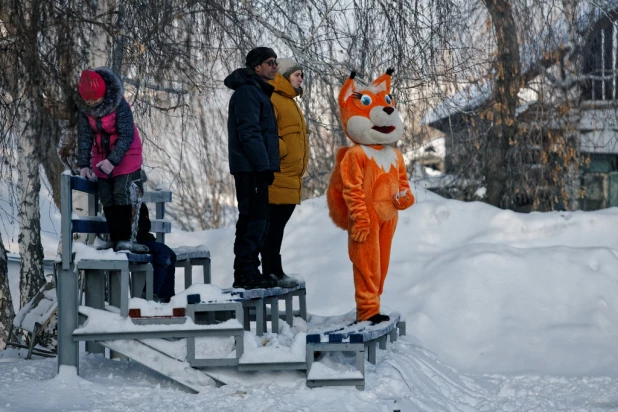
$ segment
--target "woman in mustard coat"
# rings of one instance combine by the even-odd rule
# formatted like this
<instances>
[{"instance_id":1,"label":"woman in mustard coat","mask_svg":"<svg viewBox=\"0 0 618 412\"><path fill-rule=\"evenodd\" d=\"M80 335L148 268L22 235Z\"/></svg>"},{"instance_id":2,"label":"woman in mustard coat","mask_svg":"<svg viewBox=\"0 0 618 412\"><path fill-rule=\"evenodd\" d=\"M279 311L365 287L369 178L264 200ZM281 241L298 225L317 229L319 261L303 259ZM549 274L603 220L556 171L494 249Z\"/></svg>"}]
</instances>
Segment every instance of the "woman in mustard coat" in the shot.
<instances>
[{"instance_id":1,"label":"woman in mustard coat","mask_svg":"<svg viewBox=\"0 0 618 412\"><path fill-rule=\"evenodd\" d=\"M302 179L307 167L309 152L306 123L300 108L294 98L302 95L303 70L301 66L291 58L281 58L278 62L278 67L275 79L268 82L276 88L271 97L278 124L280 163L280 172L275 174L275 180L269 188L269 201L270 223L268 233L262 251L262 268L264 275L271 274L275 276L280 287L296 287L297 281L285 274L282 267L280 251L283 238L284 229L296 206L301 203Z\"/></svg>"}]
</instances>

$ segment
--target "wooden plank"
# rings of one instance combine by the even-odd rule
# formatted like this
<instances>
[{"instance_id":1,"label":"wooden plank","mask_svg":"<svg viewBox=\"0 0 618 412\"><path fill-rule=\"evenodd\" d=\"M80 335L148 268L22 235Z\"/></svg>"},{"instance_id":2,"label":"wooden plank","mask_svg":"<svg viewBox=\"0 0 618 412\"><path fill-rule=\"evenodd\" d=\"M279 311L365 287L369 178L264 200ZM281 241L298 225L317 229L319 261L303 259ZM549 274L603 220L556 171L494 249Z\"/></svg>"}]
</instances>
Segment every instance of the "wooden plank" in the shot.
<instances>
[{"instance_id":1,"label":"wooden plank","mask_svg":"<svg viewBox=\"0 0 618 412\"><path fill-rule=\"evenodd\" d=\"M291 292L301 289L305 289L305 281L300 281L295 287L291 288L287 288L275 287L271 288L249 289L237 289L233 288L221 289L225 293L229 293L232 295L237 296L239 300L248 300L258 298L263 298L273 296L284 295Z\"/></svg>"},{"instance_id":2,"label":"wooden plank","mask_svg":"<svg viewBox=\"0 0 618 412\"><path fill-rule=\"evenodd\" d=\"M109 229L106 221L104 217L89 216L85 216L78 219L72 219L71 233L109 233Z\"/></svg>"},{"instance_id":3,"label":"wooden plank","mask_svg":"<svg viewBox=\"0 0 618 412\"><path fill-rule=\"evenodd\" d=\"M145 203L157 203L161 202L165 203L168 202L172 202L172 192L169 190L158 190L154 191L148 191L143 194L142 201Z\"/></svg>"},{"instance_id":4,"label":"wooden plank","mask_svg":"<svg viewBox=\"0 0 618 412\"><path fill-rule=\"evenodd\" d=\"M71 189L76 190L87 193L93 194L97 194L98 190L98 184L95 182L93 182L79 176L70 176Z\"/></svg>"},{"instance_id":5,"label":"wooden plank","mask_svg":"<svg viewBox=\"0 0 618 412\"><path fill-rule=\"evenodd\" d=\"M171 222L164 219L151 219L151 232L158 233L171 233Z\"/></svg>"},{"instance_id":6,"label":"wooden plank","mask_svg":"<svg viewBox=\"0 0 618 412\"><path fill-rule=\"evenodd\" d=\"M395 328L400 320L400 315L396 312L391 312L389 321L372 325L367 321L357 323L329 330L329 329L318 331L309 331L306 337L306 342L315 344L324 343L358 343L367 342L388 334Z\"/></svg>"},{"instance_id":7,"label":"wooden plank","mask_svg":"<svg viewBox=\"0 0 618 412\"><path fill-rule=\"evenodd\" d=\"M198 393L205 388L211 386L209 377L196 369L191 368L188 362L178 360L170 357L145 345L138 341L117 340L115 341L100 341L100 344L133 360L162 375L176 382L186 389L194 393ZM156 362L152 361L156 358Z\"/></svg>"}]
</instances>

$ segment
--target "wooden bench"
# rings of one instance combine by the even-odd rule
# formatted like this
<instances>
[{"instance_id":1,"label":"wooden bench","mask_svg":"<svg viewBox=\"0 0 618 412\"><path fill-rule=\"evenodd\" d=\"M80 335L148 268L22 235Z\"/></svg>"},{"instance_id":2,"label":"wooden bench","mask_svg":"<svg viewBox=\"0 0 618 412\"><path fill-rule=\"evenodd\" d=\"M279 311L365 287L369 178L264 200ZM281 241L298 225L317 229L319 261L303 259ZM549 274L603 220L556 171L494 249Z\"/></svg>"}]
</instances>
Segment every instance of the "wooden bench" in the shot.
<instances>
[{"instance_id":1,"label":"wooden bench","mask_svg":"<svg viewBox=\"0 0 618 412\"><path fill-rule=\"evenodd\" d=\"M85 319L94 318L94 326L86 323L72 332L72 338L74 342L84 341L88 343L98 342L116 352L129 357L181 384L195 393L199 392L200 386L196 379L196 372L190 367L201 366L231 366L236 365L243 352L243 330L241 319L228 321L225 325L218 325L196 324L189 322L182 324L168 324L165 328L161 328L159 324L149 324L143 325L127 324L130 320L118 317L118 315L107 311L84 306L79 306L79 314ZM236 358L206 359L200 359L196 357L195 338L212 337L228 337L235 336L236 344ZM170 355L152 346L153 339L187 339L187 357L186 361L174 358ZM96 321L102 318L104 327L98 326ZM188 305L190 312L192 305Z\"/></svg>"},{"instance_id":2,"label":"wooden bench","mask_svg":"<svg viewBox=\"0 0 618 412\"><path fill-rule=\"evenodd\" d=\"M213 325L217 323L214 316L217 312L221 312L226 315L226 319L234 318L242 325L244 324L243 319L243 312L241 303L237 302L218 302L204 304L200 303L187 305L188 316L197 324ZM187 360L192 367L237 366L243 353L244 343L244 332L242 327L233 330L226 328L227 334L222 333L216 336L229 336L235 338L235 348L236 354L235 358L199 358L196 353L195 337L187 337ZM235 316L228 316L231 314Z\"/></svg>"},{"instance_id":3,"label":"wooden bench","mask_svg":"<svg viewBox=\"0 0 618 412\"><path fill-rule=\"evenodd\" d=\"M267 322L270 317L273 333L278 333L279 311L279 301L285 301L285 310L284 319L292 327L294 314L293 307L293 297L298 296L300 310L299 315L302 319L307 320L306 299L306 287L304 281L300 281L294 288L285 288L277 287L265 289L249 289L251 290L229 288L222 291L237 297L243 305L245 323L244 324L245 330L250 331L250 320L256 320L256 335L261 337L267 330ZM269 305L271 315L269 318L266 305Z\"/></svg>"},{"instance_id":4,"label":"wooden bench","mask_svg":"<svg viewBox=\"0 0 618 412\"><path fill-rule=\"evenodd\" d=\"M109 303L120 308L121 316L128 316L128 298L130 288L133 296L141 296L141 291L138 286L139 280L146 284L146 297L152 300L153 269L151 263L152 259L151 255L141 255L130 253L117 253L109 251L93 251L90 247L80 244L74 246L79 246L75 251L73 245L73 233L108 233L109 231L105 218L97 215L98 208L97 193L97 184L80 177L74 176L65 172L61 177L61 207L62 255L60 263L65 270L73 267L78 271L83 271L86 294L86 304L93 303L93 307L100 307L100 300L104 298L104 273L109 272ZM72 200L72 190L82 191L88 194L88 216L78 216L73 213ZM171 229L171 223L163 220L158 220L152 223L156 230L168 233Z\"/></svg>"},{"instance_id":5,"label":"wooden bench","mask_svg":"<svg viewBox=\"0 0 618 412\"><path fill-rule=\"evenodd\" d=\"M344 320L342 324L328 327L324 329L315 329L308 331L306 338L307 350L306 358L307 366L307 387L332 386L356 386L358 390L363 390L365 385L364 355L367 350L368 362L376 364L376 343L382 349L386 349L387 337L393 342L397 340L398 332L400 336L405 335L405 323L397 312L391 312L389 321L373 325L368 321L356 323L344 323L351 319ZM336 352L334 351L354 352L356 370L334 376L322 376L319 370L313 370L315 352Z\"/></svg>"},{"instance_id":6,"label":"wooden bench","mask_svg":"<svg viewBox=\"0 0 618 412\"><path fill-rule=\"evenodd\" d=\"M193 283L192 276L192 270L193 266L203 266L203 284L211 284L211 257L210 252L205 245L200 245L195 247L183 246L173 249L176 255L176 268L184 268L184 286L186 290ZM144 203L155 203L155 215L156 219L153 222L153 232L156 232L157 241L165 244L165 233L170 233L170 231L165 231L163 226L157 225L155 228L154 222L165 221L165 204L172 201L172 193L168 190L157 190L144 193L143 200Z\"/></svg>"},{"instance_id":7,"label":"wooden bench","mask_svg":"<svg viewBox=\"0 0 618 412\"><path fill-rule=\"evenodd\" d=\"M272 333L279 333L279 316L273 315L278 313L278 304L282 299L286 304L286 309L282 316L292 327L294 313L292 305L294 295L299 297L300 307L299 316L307 321L306 303L305 299L306 293L305 284L302 280L295 288L285 288L253 289L249 290L229 288L220 290L230 297L225 302L213 301L204 301L196 295L189 295L188 299L189 303L187 307L195 323L204 322L210 324L225 321L233 317L242 323L244 330L249 331L251 321L256 320L256 336L262 336L267 330L267 305L270 305L271 311ZM267 362L241 362L238 350L239 345L237 340L237 359L197 359L193 357L190 363L194 367L238 365L238 371L279 370L306 370L306 364L305 359L295 361ZM195 351L193 343L188 341L188 350L190 354Z\"/></svg>"},{"instance_id":8,"label":"wooden bench","mask_svg":"<svg viewBox=\"0 0 618 412\"><path fill-rule=\"evenodd\" d=\"M112 251L97 251L93 248L82 244L73 244L73 233L108 233L107 220L97 215L98 207L97 183L72 175L68 170L61 175L61 232L62 240L60 257L56 261L55 270L57 281L58 307L58 364L79 367L78 345L74 344L72 334L79 324L78 307L81 298L78 289L78 272L83 272L84 303L100 309L104 304L106 279L105 274L109 275L108 286L108 304L118 307L122 316L128 317L128 300L130 292L133 296L140 296L145 283L147 298L152 299L153 270L150 255L138 255L130 253L116 253ZM87 216L79 216L73 212L73 191L87 192L88 198ZM152 229L167 234L171 229L171 223L163 220L154 220ZM87 344L87 350L101 353L104 349L97 345Z\"/></svg>"},{"instance_id":9,"label":"wooden bench","mask_svg":"<svg viewBox=\"0 0 618 412\"><path fill-rule=\"evenodd\" d=\"M185 289L192 285L193 281L192 270L192 266L201 265L203 268L203 284L211 284L211 263L210 252L205 245L200 245L195 247L183 246L173 249L176 255L176 267L180 267L184 268L184 281Z\"/></svg>"}]
</instances>

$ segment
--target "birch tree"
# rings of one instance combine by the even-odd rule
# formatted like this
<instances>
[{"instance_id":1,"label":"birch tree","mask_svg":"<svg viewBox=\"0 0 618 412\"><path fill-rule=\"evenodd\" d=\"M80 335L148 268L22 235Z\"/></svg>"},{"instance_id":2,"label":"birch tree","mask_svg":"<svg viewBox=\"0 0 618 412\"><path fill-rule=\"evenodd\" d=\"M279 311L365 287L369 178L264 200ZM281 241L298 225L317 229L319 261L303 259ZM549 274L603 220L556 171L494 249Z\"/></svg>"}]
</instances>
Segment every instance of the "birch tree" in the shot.
<instances>
[{"instance_id":1,"label":"birch tree","mask_svg":"<svg viewBox=\"0 0 618 412\"><path fill-rule=\"evenodd\" d=\"M0 350L4 349L8 340L8 332L11 324L14 318L14 314L13 303L9 287L7 255L2 241L2 237L0 235Z\"/></svg>"},{"instance_id":2,"label":"birch tree","mask_svg":"<svg viewBox=\"0 0 618 412\"><path fill-rule=\"evenodd\" d=\"M20 308L31 299L45 282L42 266L43 252L40 236L40 213L39 202L40 180L39 167L41 163L40 147L42 95L39 85L40 75L36 46L38 41L37 37L41 9L38 1L25 4L13 3L9 18L13 32L20 42L16 43L17 49L14 62L15 73L19 73L13 95L13 100L17 106L15 128L13 132L17 139L17 166L18 220L20 227L18 240L21 259L20 272Z\"/></svg>"}]
</instances>

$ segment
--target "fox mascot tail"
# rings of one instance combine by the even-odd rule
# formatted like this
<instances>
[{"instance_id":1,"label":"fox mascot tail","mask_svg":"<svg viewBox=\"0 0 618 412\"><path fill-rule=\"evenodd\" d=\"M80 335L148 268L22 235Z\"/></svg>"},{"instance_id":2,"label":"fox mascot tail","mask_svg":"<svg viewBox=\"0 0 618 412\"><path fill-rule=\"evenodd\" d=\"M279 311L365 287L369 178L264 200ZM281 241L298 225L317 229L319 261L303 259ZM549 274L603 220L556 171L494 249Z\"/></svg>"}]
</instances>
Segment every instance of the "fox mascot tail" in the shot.
<instances>
[{"instance_id":1,"label":"fox mascot tail","mask_svg":"<svg viewBox=\"0 0 618 412\"><path fill-rule=\"evenodd\" d=\"M329 215L336 226L344 230L348 230L348 208L343 197L343 183L340 170L341 170L340 164L346 153L349 147L341 147L337 150L335 165L331 175L327 192L327 204L329 211Z\"/></svg>"}]
</instances>

